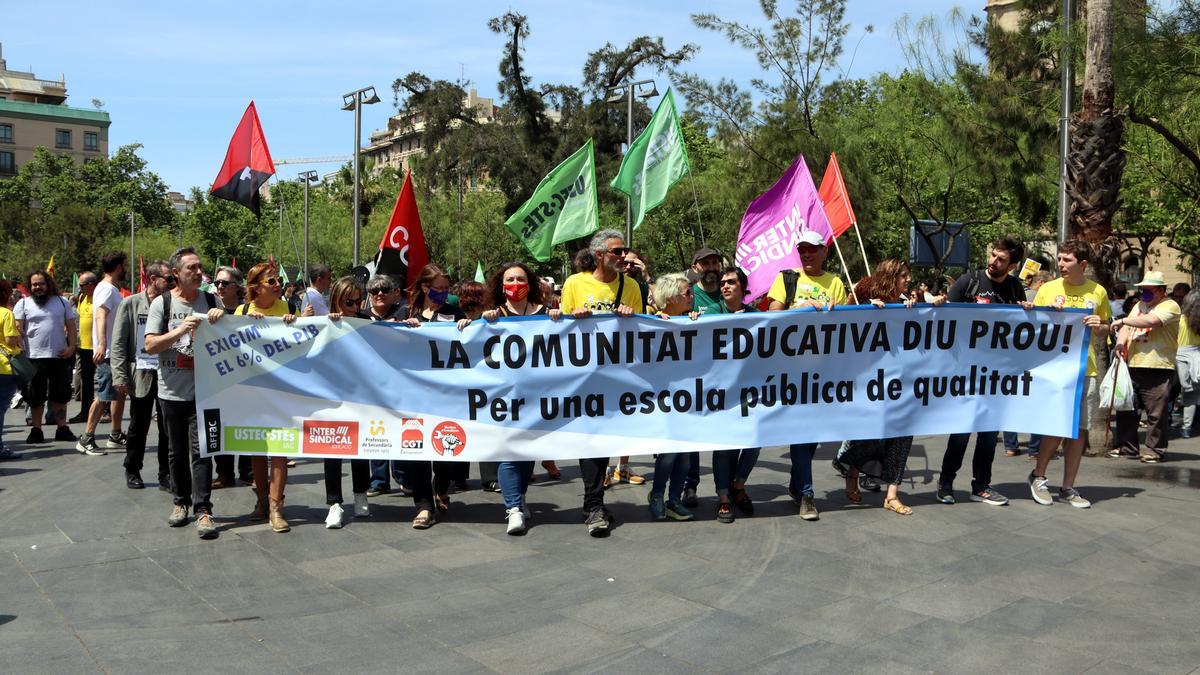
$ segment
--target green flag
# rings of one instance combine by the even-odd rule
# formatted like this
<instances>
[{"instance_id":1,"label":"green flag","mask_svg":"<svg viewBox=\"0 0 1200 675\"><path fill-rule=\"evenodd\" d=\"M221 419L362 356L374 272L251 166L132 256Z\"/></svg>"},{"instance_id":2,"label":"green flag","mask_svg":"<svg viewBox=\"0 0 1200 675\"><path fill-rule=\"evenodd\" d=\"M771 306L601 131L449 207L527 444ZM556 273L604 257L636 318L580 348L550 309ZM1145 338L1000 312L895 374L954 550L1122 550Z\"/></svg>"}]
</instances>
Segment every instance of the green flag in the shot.
<instances>
[{"instance_id":1,"label":"green flag","mask_svg":"<svg viewBox=\"0 0 1200 675\"><path fill-rule=\"evenodd\" d=\"M543 262L549 260L554 246L567 241L592 234L599 229L599 225L593 144L590 138L587 143L550 172L538 185L532 197L504 223L520 239L536 260Z\"/></svg>"},{"instance_id":2,"label":"green flag","mask_svg":"<svg viewBox=\"0 0 1200 675\"><path fill-rule=\"evenodd\" d=\"M80 289L79 276L77 272L73 274L72 287L72 296L78 296Z\"/></svg>"},{"instance_id":3,"label":"green flag","mask_svg":"<svg viewBox=\"0 0 1200 675\"><path fill-rule=\"evenodd\" d=\"M474 281L481 283L485 283L485 278L484 271L479 261L477 261L477 268L476 266Z\"/></svg>"},{"instance_id":4,"label":"green flag","mask_svg":"<svg viewBox=\"0 0 1200 675\"><path fill-rule=\"evenodd\" d=\"M689 171L689 163L672 92L669 88L645 130L633 141L623 160L619 171L610 186L630 197L632 207L633 227L637 228L642 222L647 212L660 204L673 184Z\"/></svg>"}]
</instances>

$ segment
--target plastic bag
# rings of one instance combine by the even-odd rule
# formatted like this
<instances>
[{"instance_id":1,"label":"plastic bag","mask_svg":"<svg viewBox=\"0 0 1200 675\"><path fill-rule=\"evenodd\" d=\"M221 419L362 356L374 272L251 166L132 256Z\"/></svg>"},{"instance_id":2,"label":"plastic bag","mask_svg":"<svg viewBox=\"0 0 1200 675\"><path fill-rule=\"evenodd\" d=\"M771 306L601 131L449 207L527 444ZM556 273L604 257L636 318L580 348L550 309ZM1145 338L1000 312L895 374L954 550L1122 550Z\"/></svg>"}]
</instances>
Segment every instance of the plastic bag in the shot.
<instances>
[{"instance_id":1,"label":"plastic bag","mask_svg":"<svg viewBox=\"0 0 1200 675\"><path fill-rule=\"evenodd\" d=\"M1135 407L1134 393L1128 367L1124 359L1116 356L1100 383L1099 391L1100 409L1101 413L1107 413L1110 409L1114 412L1133 411Z\"/></svg>"}]
</instances>

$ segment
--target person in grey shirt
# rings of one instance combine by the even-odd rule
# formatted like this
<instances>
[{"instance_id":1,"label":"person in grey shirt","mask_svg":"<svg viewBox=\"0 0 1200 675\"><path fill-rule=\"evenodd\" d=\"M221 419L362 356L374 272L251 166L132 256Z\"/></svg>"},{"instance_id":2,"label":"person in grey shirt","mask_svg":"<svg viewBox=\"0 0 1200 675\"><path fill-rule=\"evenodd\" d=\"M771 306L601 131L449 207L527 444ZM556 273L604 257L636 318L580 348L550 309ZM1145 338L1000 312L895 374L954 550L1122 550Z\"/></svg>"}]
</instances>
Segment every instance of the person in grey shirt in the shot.
<instances>
[{"instance_id":1,"label":"person in grey shirt","mask_svg":"<svg viewBox=\"0 0 1200 675\"><path fill-rule=\"evenodd\" d=\"M149 282L144 291L124 299L117 309L109 355L114 388L130 400L130 420L124 464L127 488L134 489L145 488L141 476L149 426L157 406L158 410L157 422L159 434L158 449L158 488L163 491L170 491L169 446L164 414L157 402L157 357L145 353L144 342L150 304L159 296L171 290L175 285L175 277L164 260L154 260L147 267Z\"/></svg>"}]
</instances>

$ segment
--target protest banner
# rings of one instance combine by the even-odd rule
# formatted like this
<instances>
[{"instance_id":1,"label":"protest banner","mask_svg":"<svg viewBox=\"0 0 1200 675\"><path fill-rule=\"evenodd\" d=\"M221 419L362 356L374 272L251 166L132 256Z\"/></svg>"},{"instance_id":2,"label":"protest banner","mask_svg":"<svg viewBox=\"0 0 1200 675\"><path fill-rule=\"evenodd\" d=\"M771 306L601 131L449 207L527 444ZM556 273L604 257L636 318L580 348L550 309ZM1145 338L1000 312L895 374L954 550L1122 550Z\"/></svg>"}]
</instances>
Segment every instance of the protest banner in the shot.
<instances>
[{"instance_id":1,"label":"protest banner","mask_svg":"<svg viewBox=\"0 0 1200 675\"><path fill-rule=\"evenodd\" d=\"M550 320L536 316L474 323L461 332L452 324L410 326L350 319L307 318L285 326L280 320L227 317L197 329L196 364L197 411L203 452L301 456L486 461L644 454L1003 429L1072 437L1078 428L1078 403L1090 335L1082 323L1083 310L1026 310L996 305L954 305L941 308L848 307L825 313L807 310L665 319L645 316Z\"/></svg>"}]
</instances>

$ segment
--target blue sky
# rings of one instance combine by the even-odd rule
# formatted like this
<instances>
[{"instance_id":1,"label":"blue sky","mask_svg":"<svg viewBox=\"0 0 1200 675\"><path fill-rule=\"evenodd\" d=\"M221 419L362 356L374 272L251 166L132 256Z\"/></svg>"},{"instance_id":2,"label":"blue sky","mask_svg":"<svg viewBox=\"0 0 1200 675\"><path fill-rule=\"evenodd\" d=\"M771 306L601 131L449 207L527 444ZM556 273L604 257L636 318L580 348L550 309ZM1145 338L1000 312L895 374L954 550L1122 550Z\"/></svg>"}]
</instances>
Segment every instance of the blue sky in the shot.
<instances>
[{"instance_id":1,"label":"blue sky","mask_svg":"<svg viewBox=\"0 0 1200 675\"><path fill-rule=\"evenodd\" d=\"M249 99L254 99L274 158L350 155L353 145L353 113L341 111L341 94L370 84L376 87L383 102L363 108L363 139L393 112L391 82L414 69L435 78L456 79L462 70L484 96L495 96L502 39L487 30L486 21L511 7L530 17L531 35L527 47L527 67L536 82L579 83L586 54L610 42L621 46L639 35L662 35L670 49L689 41L702 47L689 69L714 80L722 76L745 82L759 72L751 54L690 23L689 14L708 11L726 18L763 23L757 1L528 1L505 4L473 1L410 3L357 0L340 2L101 2L5 0L0 39L10 69L31 69L44 80L66 75L70 105L89 108L94 97L103 101L112 118L110 149L129 143L142 143L142 155L174 191L210 185L224 157L226 145ZM850 0L847 17L852 27L842 65L859 78L878 71L897 72L905 66L894 27L901 17L944 16L960 3L949 0ZM279 166L278 177L290 180L307 167L327 174L336 164ZM963 10L982 15L983 0L971 0Z\"/></svg>"}]
</instances>

